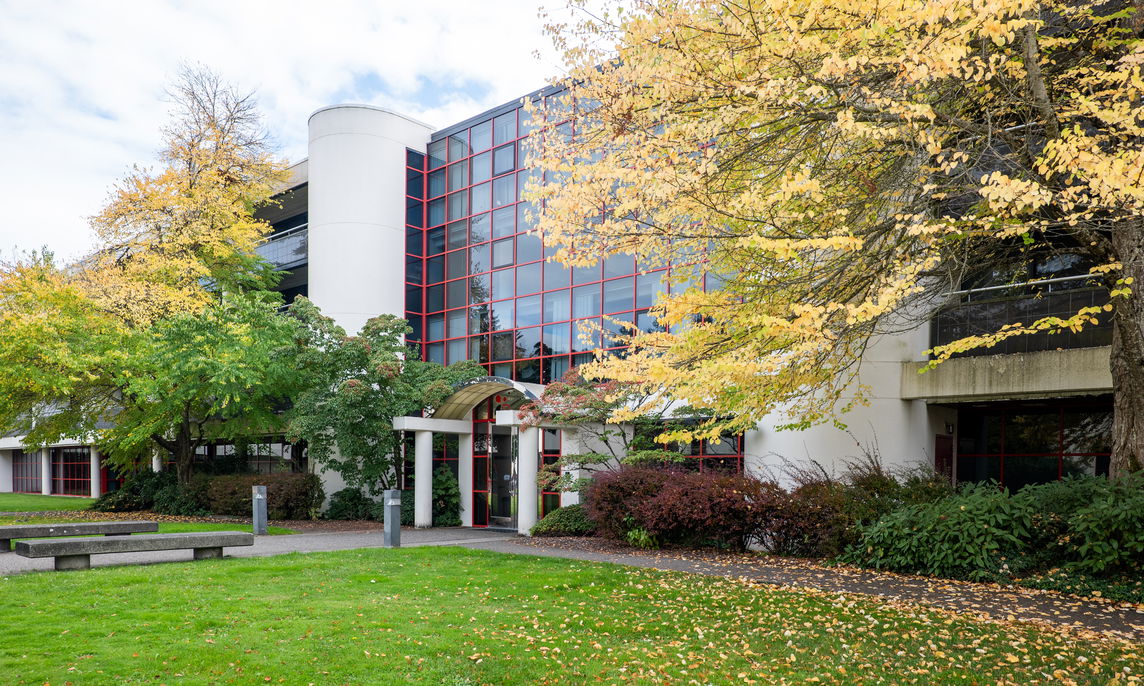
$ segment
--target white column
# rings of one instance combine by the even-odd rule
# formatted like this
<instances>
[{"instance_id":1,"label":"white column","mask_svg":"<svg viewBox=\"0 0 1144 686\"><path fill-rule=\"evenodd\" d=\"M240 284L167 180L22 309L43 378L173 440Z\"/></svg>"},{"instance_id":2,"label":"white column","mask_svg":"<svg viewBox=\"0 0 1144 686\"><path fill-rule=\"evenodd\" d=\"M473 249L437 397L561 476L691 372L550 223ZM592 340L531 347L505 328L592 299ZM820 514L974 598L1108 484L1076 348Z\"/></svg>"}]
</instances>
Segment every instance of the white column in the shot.
<instances>
[{"instance_id":1,"label":"white column","mask_svg":"<svg viewBox=\"0 0 1144 686\"><path fill-rule=\"evenodd\" d=\"M432 527L432 457L433 431L415 431L415 451L414 496L415 500L414 517L415 526L419 528Z\"/></svg>"},{"instance_id":2,"label":"white column","mask_svg":"<svg viewBox=\"0 0 1144 686\"><path fill-rule=\"evenodd\" d=\"M518 442L518 510L517 517L519 534L529 535L531 528L536 524L538 515L538 470L540 429L535 427L523 427L519 429Z\"/></svg>"},{"instance_id":3,"label":"white column","mask_svg":"<svg viewBox=\"0 0 1144 686\"><path fill-rule=\"evenodd\" d=\"M51 495L51 468L50 449L46 447L41 449L41 493L47 495Z\"/></svg>"},{"instance_id":4,"label":"white column","mask_svg":"<svg viewBox=\"0 0 1144 686\"><path fill-rule=\"evenodd\" d=\"M458 483L460 491L460 515L462 526L472 527L473 468L473 434L459 434L458 439Z\"/></svg>"},{"instance_id":5,"label":"white column","mask_svg":"<svg viewBox=\"0 0 1144 686\"><path fill-rule=\"evenodd\" d=\"M0 492L4 492L9 493L13 491L13 466L12 450L4 450L0 452Z\"/></svg>"},{"instance_id":6,"label":"white column","mask_svg":"<svg viewBox=\"0 0 1144 686\"><path fill-rule=\"evenodd\" d=\"M93 498L99 498L101 494L101 482L100 455L98 450L94 445L90 447L90 496Z\"/></svg>"},{"instance_id":7,"label":"white column","mask_svg":"<svg viewBox=\"0 0 1144 686\"><path fill-rule=\"evenodd\" d=\"M151 468L153 472L159 472L163 471L163 460L161 452L157 451L152 454Z\"/></svg>"}]
</instances>

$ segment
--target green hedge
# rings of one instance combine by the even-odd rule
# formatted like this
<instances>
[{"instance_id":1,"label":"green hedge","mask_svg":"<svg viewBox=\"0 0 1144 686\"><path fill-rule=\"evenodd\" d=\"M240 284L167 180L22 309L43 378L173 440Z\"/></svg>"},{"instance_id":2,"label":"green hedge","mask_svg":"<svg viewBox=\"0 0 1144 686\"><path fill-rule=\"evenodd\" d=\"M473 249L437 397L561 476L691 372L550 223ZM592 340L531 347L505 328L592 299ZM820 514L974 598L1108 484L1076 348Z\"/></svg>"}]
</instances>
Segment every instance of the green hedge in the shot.
<instances>
[{"instance_id":1,"label":"green hedge","mask_svg":"<svg viewBox=\"0 0 1144 686\"><path fill-rule=\"evenodd\" d=\"M589 536L595 534L595 526L588 516L583 505L577 504L558 508L550 512L535 525L530 532L532 536Z\"/></svg>"},{"instance_id":2,"label":"green hedge","mask_svg":"<svg viewBox=\"0 0 1144 686\"><path fill-rule=\"evenodd\" d=\"M210 511L216 514L240 516L250 516L252 509L252 486L264 484L267 488L267 499L268 515L270 519L312 519L320 508L325 496L321 481L317 475L306 473L282 473L277 474L243 475L225 475L211 478L206 488L206 498Z\"/></svg>"}]
</instances>

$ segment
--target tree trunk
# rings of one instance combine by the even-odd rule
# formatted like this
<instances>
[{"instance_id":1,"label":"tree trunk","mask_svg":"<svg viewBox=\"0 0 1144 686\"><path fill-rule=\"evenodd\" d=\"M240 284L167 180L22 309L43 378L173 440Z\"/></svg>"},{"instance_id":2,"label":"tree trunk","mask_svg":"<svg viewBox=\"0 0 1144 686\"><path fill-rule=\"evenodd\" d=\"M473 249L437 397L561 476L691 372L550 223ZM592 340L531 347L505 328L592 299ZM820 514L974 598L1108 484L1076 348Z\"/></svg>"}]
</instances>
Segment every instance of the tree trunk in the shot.
<instances>
[{"instance_id":1,"label":"tree trunk","mask_svg":"<svg viewBox=\"0 0 1144 686\"><path fill-rule=\"evenodd\" d=\"M189 426L184 422L177 433L172 453L175 463L178 483L182 485L188 484L192 473L195 450L195 444L191 439Z\"/></svg>"},{"instance_id":2,"label":"tree trunk","mask_svg":"<svg viewBox=\"0 0 1144 686\"><path fill-rule=\"evenodd\" d=\"M1111 462L1109 476L1114 479L1144 468L1144 220L1122 222L1112 233L1113 246L1123 265L1122 277L1133 279L1129 297L1114 299L1113 324L1113 338L1110 359L1114 398L1114 413Z\"/></svg>"}]
</instances>

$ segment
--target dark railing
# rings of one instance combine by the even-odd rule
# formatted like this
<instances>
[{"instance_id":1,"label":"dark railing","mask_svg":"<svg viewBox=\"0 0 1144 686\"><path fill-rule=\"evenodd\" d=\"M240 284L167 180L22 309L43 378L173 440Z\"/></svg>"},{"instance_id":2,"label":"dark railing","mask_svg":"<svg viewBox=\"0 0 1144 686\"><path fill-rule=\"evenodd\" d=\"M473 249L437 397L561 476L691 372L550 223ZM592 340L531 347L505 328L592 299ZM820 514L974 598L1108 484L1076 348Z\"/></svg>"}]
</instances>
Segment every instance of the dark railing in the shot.
<instances>
[{"instance_id":1,"label":"dark railing","mask_svg":"<svg viewBox=\"0 0 1144 686\"><path fill-rule=\"evenodd\" d=\"M940 310L931 320L931 346L947 344L965 337L991 333L1010 323L1030 324L1045 317L1054 316L1068 318L1084 307L1100 307L1108 302L1108 292L1104 288L1081 288L1051 291L1032 296L1025 294L1005 298L993 291L991 299L977 299L986 294L978 294L964 302ZM1046 332L1012 337L990 348L976 348L956 356L980 356L1103 346L1110 345L1112 338L1112 320L1109 313L1100 312L1096 317L1100 323L1086 325L1080 332L1074 332L1066 329L1054 334Z\"/></svg>"},{"instance_id":2,"label":"dark railing","mask_svg":"<svg viewBox=\"0 0 1144 686\"><path fill-rule=\"evenodd\" d=\"M304 264L308 261L308 225L304 224L299 226L271 236L257 248L257 253L279 269L287 269Z\"/></svg>"}]
</instances>

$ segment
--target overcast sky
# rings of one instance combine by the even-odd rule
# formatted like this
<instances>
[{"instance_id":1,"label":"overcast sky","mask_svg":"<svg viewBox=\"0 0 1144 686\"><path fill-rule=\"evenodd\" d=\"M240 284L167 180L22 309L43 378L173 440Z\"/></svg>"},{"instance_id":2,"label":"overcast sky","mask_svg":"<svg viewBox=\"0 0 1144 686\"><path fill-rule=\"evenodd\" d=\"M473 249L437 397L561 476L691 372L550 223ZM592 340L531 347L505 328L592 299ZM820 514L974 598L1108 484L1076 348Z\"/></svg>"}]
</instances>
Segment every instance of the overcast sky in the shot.
<instances>
[{"instance_id":1,"label":"overcast sky","mask_svg":"<svg viewBox=\"0 0 1144 686\"><path fill-rule=\"evenodd\" d=\"M0 0L0 198L3 202L0 258L46 245L66 260L79 256L93 245L85 218L99 211L112 185L133 165L153 166L168 108L163 90L183 62L201 62L244 90L255 90L268 127L284 156L293 161L306 156L306 119L317 107L354 101L386 106L440 128L539 88L559 72L559 63L538 17L538 0L330 0L324 3L283 0Z\"/></svg>"}]
</instances>

